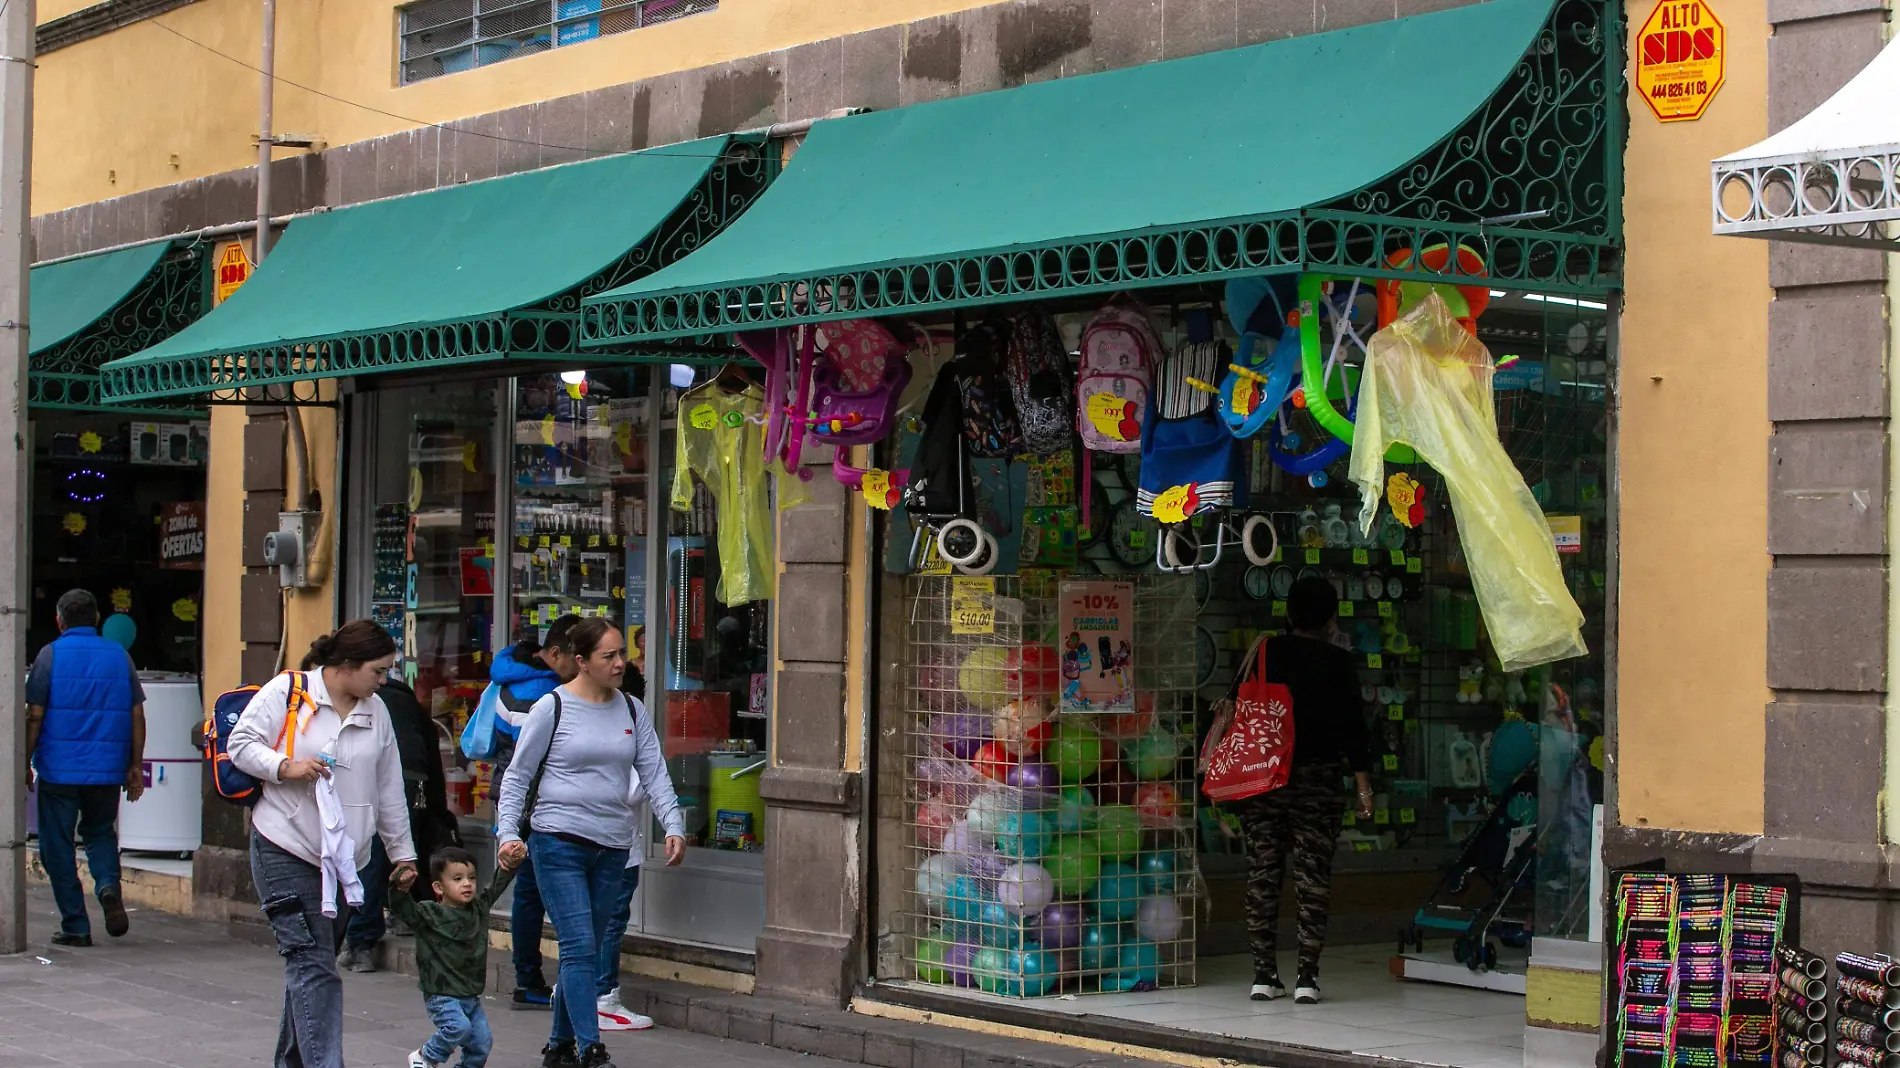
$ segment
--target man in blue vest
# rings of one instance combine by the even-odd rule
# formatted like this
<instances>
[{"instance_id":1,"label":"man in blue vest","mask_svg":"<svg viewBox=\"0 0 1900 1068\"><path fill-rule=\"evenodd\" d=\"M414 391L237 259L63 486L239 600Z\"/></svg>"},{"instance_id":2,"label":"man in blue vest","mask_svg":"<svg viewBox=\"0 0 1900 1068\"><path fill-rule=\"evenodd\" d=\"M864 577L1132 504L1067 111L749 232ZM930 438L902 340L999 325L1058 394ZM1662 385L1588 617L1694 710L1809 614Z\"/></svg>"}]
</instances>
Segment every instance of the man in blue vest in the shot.
<instances>
[{"instance_id":1,"label":"man in blue vest","mask_svg":"<svg viewBox=\"0 0 1900 1068\"><path fill-rule=\"evenodd\" d=\"M75 830L84 840L88 863L109 935L124 935L130 923L122 900L116 822L121 790L134 802L143 793L144 695L128 651L98 633L99 611L92 594L78 588L62 595L55 606L60 635L38 652L25 685L30 784L37 772L37 807L40 853L61 917L61 929L52 938L57 946L91 946L90 925L76 863Z\"/></svg>"}]
</instances>

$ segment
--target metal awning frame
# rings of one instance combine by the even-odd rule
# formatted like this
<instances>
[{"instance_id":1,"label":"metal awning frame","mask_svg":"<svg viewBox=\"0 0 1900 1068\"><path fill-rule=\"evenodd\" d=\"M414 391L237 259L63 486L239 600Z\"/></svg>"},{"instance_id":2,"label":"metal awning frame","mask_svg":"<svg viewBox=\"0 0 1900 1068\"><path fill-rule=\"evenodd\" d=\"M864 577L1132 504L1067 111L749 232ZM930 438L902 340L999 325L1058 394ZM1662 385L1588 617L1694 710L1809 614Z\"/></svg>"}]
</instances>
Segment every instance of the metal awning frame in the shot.
<instances>
[{"instance_id":1,"label":"metal awning frame","mask_svg":"<svg viewBox=\"0 0 1900 1068\"><path fill-rule=\"evenodd\" d=\"M1740 160L1717 160L1710 165L1714 234L1771 239L1900 252L1900 144L1887 144L1825 154L1796 154Z\"/></svg>"},{"instance_id":2,"label":"metal awning frame","mask_svg":"<svg viewBox=\"0 0 1900 1068\"><path fill-rule=\"evenodd\" d=\"M855 317L914 314L1045 298L1217 281L1236 276L1303 272L1501 286L1552 294L1604 296L1620 288L1624 36L1621 9L1613 0L1558 0L1536 40L1486 105L1417 160L1351 195L1299 211L1080 238L1060 244L1001 248L921 262L891 262L829 274L755 280L711 290L662 291L588 304L582 312L582 344L589 349ZM1465 244L1485 259L1483 278L1456 273L1460 257L1448 257L1452 273L1394 269L1393 255L1436 244Z\"/></svg>"},{"instance_id":3,"label":"metal awning frame","mask_svg":"<svg viewBox=\"0 0 1900 1068\"><path fill-rule=\"evenodd\" d=\"M315 390L296 386L325 379L486 363L495 364L497 375L509 375L508 363L587 366L628 363L713 361L724 357L695 351L677 356L653 344L581 348L580 308L583 298L628 283L678 260L718 233L765 189L779 168L763 137L733 138L725 155L654 233L584 283L541 304L482 316L359 334L344 334L236 353L210 354L176 362L110 368L103 373L105 396L116 402L192 393L203 395L208 403L245 405L322 404Z\"/></svg>"},{"instance_id":4,"label":"metal awning frame","mask_svg":"<svg viewBox=\"0 0 1900 1068\"><path fill-rule=\"evenodd\" d=\"M100 368L109 361L131 355L165 339L194 322L208 309L208 264L204 242L181 243L166 253L146 278L107 313L69 339L30 358L27 377L29 409L150 416L168 418L203 418L206 414L201 404L153 402L140 406L110 404L105 399Z\"/></svg>"}]
</instances>

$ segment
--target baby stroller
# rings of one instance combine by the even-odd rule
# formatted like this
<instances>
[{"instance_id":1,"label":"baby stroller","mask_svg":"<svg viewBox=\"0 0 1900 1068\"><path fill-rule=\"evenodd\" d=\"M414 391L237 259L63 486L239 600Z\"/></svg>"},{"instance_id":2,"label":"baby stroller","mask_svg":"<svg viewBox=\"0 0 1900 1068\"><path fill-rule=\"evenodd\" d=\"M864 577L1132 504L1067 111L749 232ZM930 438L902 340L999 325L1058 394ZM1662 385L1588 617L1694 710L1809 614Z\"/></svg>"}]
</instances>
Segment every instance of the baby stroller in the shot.
<instances>
[{"instance_id":1,"label":"baby stroller","mask_svg":"<svg viewBox=\"0 0 1900 1068\"><path fill-rule=\"evenodd\" d=\"M1399 935L1399 954L1422 951L1424 934L1429 931L1454 934L1453 957L1472 971L1489 971L1497 966L1497 942L1520 948L1529 944L1531 933L1539 772L1534 762L1518 774L1497 797L1489 815L1464 841L1459 856ZM1450 903L1463 896L1476 877L1487 889L1483 902L1475 907Z\"/></svg>"}]
</instances>

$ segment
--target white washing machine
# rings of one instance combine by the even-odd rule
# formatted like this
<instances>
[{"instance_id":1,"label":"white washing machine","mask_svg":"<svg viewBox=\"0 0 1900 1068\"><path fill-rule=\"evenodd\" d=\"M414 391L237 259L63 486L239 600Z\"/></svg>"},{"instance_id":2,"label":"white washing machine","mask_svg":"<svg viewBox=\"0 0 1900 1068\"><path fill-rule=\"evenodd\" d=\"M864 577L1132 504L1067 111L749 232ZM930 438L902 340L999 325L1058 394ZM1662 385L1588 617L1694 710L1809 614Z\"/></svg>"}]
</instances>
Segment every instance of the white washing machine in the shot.
<instances>
[{"instance_id":1,"label":"white washing machine","mask_svg":"<svg viewBox=\"0 0 1900 1068\"><path fill-rule=\"evenodd\" d=\"M136 851L190 853L202 845L202 755L192 746L191 733L205 718L197 677L182 673L142 671L138 674L145 693L144 711L146 727L143 769L144 793L138 802L121 804L119 819L120 848Z\"/></svg>"}]
</instances>

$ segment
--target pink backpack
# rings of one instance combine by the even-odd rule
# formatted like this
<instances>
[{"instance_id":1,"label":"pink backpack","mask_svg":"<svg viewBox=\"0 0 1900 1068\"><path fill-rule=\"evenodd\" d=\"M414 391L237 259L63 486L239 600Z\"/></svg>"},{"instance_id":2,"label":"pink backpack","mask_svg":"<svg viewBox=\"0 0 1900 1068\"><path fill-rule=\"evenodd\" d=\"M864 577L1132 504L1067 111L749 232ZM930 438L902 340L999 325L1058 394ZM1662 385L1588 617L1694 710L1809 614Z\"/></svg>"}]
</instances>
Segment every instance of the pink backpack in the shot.
<instances>
[{"instance_id":1,"label":"pink backpack","mask_svg":"<svg viewBox=\"0 0 1900 1068\"><path fill-rule=\"evenodd\" d=\"M1138 453L1160 344L1158 335L1141 308L1133 304L1112 303L1104 307L1086 326L1082 336L1077 387L1077 421L1086 450L1110 453Z\"/></svg>"},{"instance_id":2,"label":"pink backpack","mask_svg":"<svg viewBox=\"0 0 1900 1068\"><path fill-rule=\"evenodd\" d=\"M855 341L849 344L850 354L844 362L834 357L841 335L829 333L836 324L824 324L833 348L817 360L810 395L810 417L805 422L819 441L841 447L870 444L882 440L893 428L897 405L913 374L903 346L882 327L864 320L854 320L874 327L883 340L872 355ZM862 340L870 335L859 332L847 336Z\"/></svg>"},{"instance_id":3,"label":"pink backpack","mask_svg":"<svg viewBox=\"0 0 1900 1068\"><path fill-rule=\"evenodd\" d=\"M817 324L814 328L817 347L835 369L837 380L849 391L861 393L873 390L883 378L887 362L894 358L901 360L908 349L885 326L871 319L851 319Z\"/></svg>"}]
</instances>

